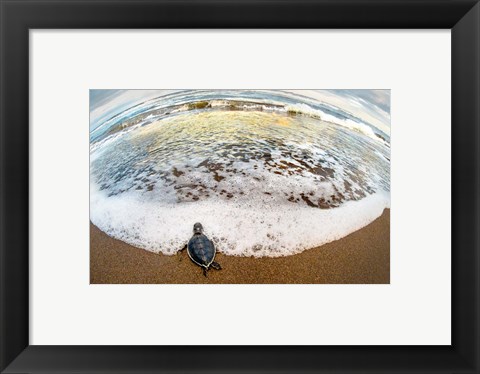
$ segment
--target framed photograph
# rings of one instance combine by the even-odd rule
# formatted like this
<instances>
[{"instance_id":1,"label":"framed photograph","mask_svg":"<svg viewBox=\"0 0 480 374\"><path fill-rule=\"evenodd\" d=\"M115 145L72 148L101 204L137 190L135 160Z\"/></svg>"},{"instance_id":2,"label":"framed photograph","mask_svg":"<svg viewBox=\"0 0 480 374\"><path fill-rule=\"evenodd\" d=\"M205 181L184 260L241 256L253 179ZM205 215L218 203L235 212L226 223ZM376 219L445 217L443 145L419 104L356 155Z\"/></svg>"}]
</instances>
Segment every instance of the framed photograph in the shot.
<instances>
[{"instance_id":1,"label":"framed photograph","mask_svg":"<svg viewBox=\"0 0 480 374\"><path fill-rule=\"evenodd\" d=\"M95 90L90 90L90 282L94 284L125 283L219 283L224 284L337 283L388 284L390 279L390 90L258 90L254 89L138 90Z\"/></svg>"},{"instance_id":2,"label":"framed photograph","mask_svg":"<svg viewBox=\"0 0 480 374\"><path fill-rule=\"evenodd\" d=\"M424 372L479 373L478 155L480 6L477 1L251 1L16 1L0 0L1 9L1 319L0 369L2 373L93 372Z\"/></svg>"}]
</instances>

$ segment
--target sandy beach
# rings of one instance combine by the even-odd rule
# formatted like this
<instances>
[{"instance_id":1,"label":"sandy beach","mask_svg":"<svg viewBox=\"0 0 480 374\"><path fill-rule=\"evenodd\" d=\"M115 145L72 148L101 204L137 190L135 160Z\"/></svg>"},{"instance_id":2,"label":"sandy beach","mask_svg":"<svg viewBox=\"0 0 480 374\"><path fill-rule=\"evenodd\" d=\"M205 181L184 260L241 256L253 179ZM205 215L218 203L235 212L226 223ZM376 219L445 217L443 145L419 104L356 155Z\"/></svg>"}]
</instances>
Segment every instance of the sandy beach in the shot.
<instances>
[{"instance_id":1,"label":"sandy beach","mask_svg":"<svg viewBox=\"0 0 480 374\"><path fill-rule=\"evenodd\" d=\"M218 252L216 260L224 268L220 271L211 270L205 278L200 268L191 262L185 250L173 256L152 253L132 246L108 236L91 223L90 226L90 284L144 284L159 283L190 284L194 283L203 284L284 284L288 283L311 284L388 284L390 280L390 212L387 208L380 217L367 226L339 240L290 256L278 258L229 257Z\"/></svg>"}]
</instances>

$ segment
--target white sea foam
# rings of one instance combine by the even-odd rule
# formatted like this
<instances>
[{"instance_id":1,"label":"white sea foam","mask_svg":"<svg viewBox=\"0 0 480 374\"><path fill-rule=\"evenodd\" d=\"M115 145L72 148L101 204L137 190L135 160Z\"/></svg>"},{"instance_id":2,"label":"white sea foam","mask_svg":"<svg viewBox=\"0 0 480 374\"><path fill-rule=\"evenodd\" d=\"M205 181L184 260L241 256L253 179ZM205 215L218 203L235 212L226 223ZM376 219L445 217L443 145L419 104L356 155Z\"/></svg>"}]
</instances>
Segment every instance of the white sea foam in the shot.
<instances>
[{"instance_id":1,"label":"white sea foam","mask_svg":"<svg viewBox=\"0 0 480 374\"><path fill-rule=\"evenodd\" d=\"M318 209L296 204L269 204L264 201L253 201L243 204L233 201L210 200L177 204L172 204L142 199L138 193L131 192L117 196L108 197L106 193L98 190L97 185L91 184L91 221L98 227L109 235L133 245L150 251L168 254L174 254L185 245L192 233L193 223L202 222L206 233L215 243L218 251L230 255L263 257L261 256L276 257L291 255L341 238L367 225L381 215L384 209L389 207L389 193L379 192L358 201L350 201L335 209Z\"/></svg>"}]
</instances>

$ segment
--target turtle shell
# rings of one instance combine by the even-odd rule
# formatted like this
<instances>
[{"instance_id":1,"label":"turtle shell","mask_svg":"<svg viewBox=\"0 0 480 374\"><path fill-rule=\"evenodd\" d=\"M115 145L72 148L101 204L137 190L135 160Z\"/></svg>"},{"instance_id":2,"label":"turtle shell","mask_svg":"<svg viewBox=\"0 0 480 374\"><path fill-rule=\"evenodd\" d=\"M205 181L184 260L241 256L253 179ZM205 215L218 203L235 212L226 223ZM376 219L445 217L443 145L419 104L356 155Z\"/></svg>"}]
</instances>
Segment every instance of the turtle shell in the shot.
<instances>
[{"instance_id":1,"label":"turtle shell","mask_svg":"<svg viewBox=\"0 0 480 374\"><path fill-rule=\"evenodd\" d=\"M203 233L199 235L194 235L188 243L187 249L189 256L193 262L200 266L207 267L213 262L216 252L215 248L213 244Z\"/></svg>"}]
</instances>

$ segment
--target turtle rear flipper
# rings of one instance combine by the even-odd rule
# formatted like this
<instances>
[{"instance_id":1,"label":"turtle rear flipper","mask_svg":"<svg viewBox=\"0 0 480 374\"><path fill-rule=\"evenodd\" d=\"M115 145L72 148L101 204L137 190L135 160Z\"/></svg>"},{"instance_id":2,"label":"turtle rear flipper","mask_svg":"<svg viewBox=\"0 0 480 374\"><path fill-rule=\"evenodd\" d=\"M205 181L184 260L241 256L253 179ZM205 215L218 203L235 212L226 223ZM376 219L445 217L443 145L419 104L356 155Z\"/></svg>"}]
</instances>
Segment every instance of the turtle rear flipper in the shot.
<instances>
[{"instance_id":1,"label":"turtle rear flipper","mask_svg":"<svg viewBox=\"0 0 480 374\"><path fill-rule=\"evenodd\" d=\"M210 266L212 268L216 270L221 270L222 268L219 263L215 262L212 262Z\"/></svg>"}]
</instances>

